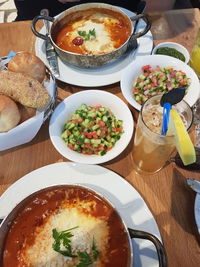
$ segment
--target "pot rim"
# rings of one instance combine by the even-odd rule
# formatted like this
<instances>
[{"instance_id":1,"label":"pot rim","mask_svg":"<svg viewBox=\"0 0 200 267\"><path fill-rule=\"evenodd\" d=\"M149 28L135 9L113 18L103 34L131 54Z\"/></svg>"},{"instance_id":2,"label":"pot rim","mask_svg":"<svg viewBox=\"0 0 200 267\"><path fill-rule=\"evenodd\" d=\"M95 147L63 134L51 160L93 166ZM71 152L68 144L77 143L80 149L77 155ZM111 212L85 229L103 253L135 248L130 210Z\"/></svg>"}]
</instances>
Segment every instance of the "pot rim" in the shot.
<instances>
[{"instance_id":1,"label":"pot rim","mask_svg":"<svg viewBox=\"0 0 200 267\"><path fill-rule=\"evenodd\" d=\"M128 261L128 265L133 266L133 248L131 239L136 238L145 239L149 240L155 245L156 249L158 255L159 267L167 267L167 258L165 250L160 240L154 235L150 233L138 230L128 228L125 223L123 219L116 208L114 207L113 203L100 193L93 189L79 183L74 183L76 184L57 184L42 188L32 193L17 204L7 216L5 217L0 226L0 232L1 236L0 243L0 261L2 258L2 254L4 250L4 243L11 224L16 217L17 216L17 212L21 207L23 208L29 199L40 192L47 190L50 190L51 188L66 187L80 187L91 192L92 194L96 194L97 198L99 196L104 201L115 211L126 234L127 238L127 243L129 247Z\"/></svg>"},{"instance_id":2,"label":"pot rim","mask_svg":"<svg viewBox=\"0 0 200 267\"><path fill-rule=\"evenodd\" d=\"M133 33L133 24L129 16L122 10L119 7L104 3L97 3L93 2L95 3L85 3L74 6L66 10L59 14L54 18L53 19L52 25L50 27L50 32L49 37L54 47L59 50L65 53L67 53L71 55L86 57L90 57L90 58L94 57L95 58L105 55L109 55L113 53L113 52L117 52L119 50L128 43ZM105 8L110 9L122 14L129 22L131 29L130 34L126 41L119 47L110 52L106 53L93 55L89 54L81 54L73 52L67 51L69 50L64 50L58 46L57 46L52 37L52 26L63 19L66 15L68 15L72 12L76 11L77 10L86 10L90 8ZM81 8L82 6L83 8L83 9Z\"/></svg>"},{"instance_id":3,"label":"pot rim","mask_svg":"<svg viewBox=\"0 0 200 267\"><path fill-rule=\"evenodd\" d=\"M10 226L16 218L18 214L18 211L22 209L23 210L25 206L29 203L30 199L40 193L58 188L64 188L71 187L82 188L99 197L113 209L117 214L124 231L126 234L129 253L128 254L129 259L128 260L128 266L132 267L133 265L133 247L131 239L128 228L125 223L123 219L111 201L109 200L99 192L84 185L77 183L73 183L75 184L57 184L45 187L34 192L27 196L18 203L9 213L3 220L0 225L0 235L2 231L4 233L4 237L0 240L0 262L2 259L4 249L4 245Z\"/></svg>"}]
</instances>

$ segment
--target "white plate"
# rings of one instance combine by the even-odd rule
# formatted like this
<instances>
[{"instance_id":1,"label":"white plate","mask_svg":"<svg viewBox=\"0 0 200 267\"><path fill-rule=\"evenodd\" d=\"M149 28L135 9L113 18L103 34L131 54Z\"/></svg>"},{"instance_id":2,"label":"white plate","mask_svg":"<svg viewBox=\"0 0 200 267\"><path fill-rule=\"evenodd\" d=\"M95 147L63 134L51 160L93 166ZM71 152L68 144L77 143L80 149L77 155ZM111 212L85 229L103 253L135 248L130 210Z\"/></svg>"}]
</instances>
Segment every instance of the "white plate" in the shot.
<instances>
[{"instance_id":1,"label":"white plate","mask_svg":"<svg viewBox=\"0 0 200 267\"><path fill-rule=\"evenodd\" d=\"M54 146L61 155L70 160L75 162L89 164L100 164L111 160L119 155L126 148L130 141L133 133L134 125L133 118L131 113L128 107L120 98L109 92L104 91L100 90L84 90L68 97L57 106L51 117L49 126L49 130L50 138ZM117 119L123 121L123 129L124 133L122 134L120 139L115 143L114 147L103 156L97 155L86 155L82 153L79 153L68 148L66 144L61 137L63 127L66 122L70 120L71 116L81 105L81 104L85 104L89 106L101 105L102 106L110 109Z\"/></svg>"},{"instance_id":2,"label":"white plate","mask_svg":"<svg viewBox=\"0 0 200 267\"><path fill-rule=\"evenodd\" d=\"M147 34L139 38L138 41L139 44L137 49L126 54L122 57L111 64L104 65L106 66L87 69L88 68L80 68L64 63L58 58L58 62L60 74L59 80L73 85L91 87L103 86L115 83L120 81L122 71L127 65L137 58L145 55L149 55L151 53L153 45L153 39L150 30ZM46 58L45 45L45 41L40 38L36 38L35 47L35 51L37 56L48 66L49 66L48 62ZM140 31L145 27L145 23L142 19L138 24L138 31ZM120 8L130 17L134 15L134 13L124 8ZM44 26L39 33L46 33Z\"/></svg>"},{"instance_id":3,"label":"white plate","mask_svg":"<svg viewBox=\"0 0 200 267\"><path fill-rule=\"evenodd\" d=\"M81 184L95 190L107 198L112 203L119 213L128 227L149 232L155 235L161 240L160 234L154 218L140 194L125 180L117 174L103 167L95 165L91 165L79 164L71 162L64 162L48 165L38 169L26 175L17 181L4 192L0 198L0 215L4 217L23 199L30 194L38 190L49 186L61 184ZM133 239L134 255L134 266L141 267L158 267L158 262L156 250L150 241L139 239Z\"/></svg>"},{"instance_id":4,"label":"white plate","mask_svg":"<svg viewBox=\"0 0 200 267\"><path fill-rule=\"evenodd\" d=\"M200 194L197 193L196 195L194 208L195 218L195 219L197 226L199 234L200 234Z\"/></svg>"},{"instance_id":5,"label":"white plate","mask_svg":"<svg viewBox=\"0 0 200 267\"><path fill-rule=\"evenodd\" d=\"M198 78L196 74L192 68L188 65L180 60L169 56L163 55L150 55L138 58L133 62L127 66L123 72L120 84L122 93L125 98L129 103L132 106L139 111L141 109L141 105L137 102L133 96L132 91L133 83L142 72L141 68L146 65L150 65L153 69L157 66L161 67L161 68L169 66L176 70L180 70L184 72L189 79L190 77L191 83L189 87L188 86L187 92L184 99L191 107L195 104L198 99L200 95L200 83Z\"/></svg>"}]
</instances>

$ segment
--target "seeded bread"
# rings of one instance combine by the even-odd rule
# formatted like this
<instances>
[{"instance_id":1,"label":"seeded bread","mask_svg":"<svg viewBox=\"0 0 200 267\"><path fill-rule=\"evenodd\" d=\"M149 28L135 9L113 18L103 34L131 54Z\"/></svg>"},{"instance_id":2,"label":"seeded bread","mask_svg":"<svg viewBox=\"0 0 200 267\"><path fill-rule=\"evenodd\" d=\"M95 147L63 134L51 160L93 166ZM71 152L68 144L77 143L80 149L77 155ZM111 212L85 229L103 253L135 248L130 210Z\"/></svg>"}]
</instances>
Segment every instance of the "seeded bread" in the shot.
<instances>
[{"instance_id":1,"label":"seeded bread","mask_svg":"<svg viewBox=\"0 0 200 267\"><path fill-rule=\"evenodd\" d=\"M23 105L34 108L40 108L44 107L48 104L50 100L50 96L47 90L43 87L41 83L34 79L26 75L21 73L17 73L5 70L1 71L0 72L0 94L3 94L10 97L15 101L19 102Z\"/></svg>"}]
</instances>

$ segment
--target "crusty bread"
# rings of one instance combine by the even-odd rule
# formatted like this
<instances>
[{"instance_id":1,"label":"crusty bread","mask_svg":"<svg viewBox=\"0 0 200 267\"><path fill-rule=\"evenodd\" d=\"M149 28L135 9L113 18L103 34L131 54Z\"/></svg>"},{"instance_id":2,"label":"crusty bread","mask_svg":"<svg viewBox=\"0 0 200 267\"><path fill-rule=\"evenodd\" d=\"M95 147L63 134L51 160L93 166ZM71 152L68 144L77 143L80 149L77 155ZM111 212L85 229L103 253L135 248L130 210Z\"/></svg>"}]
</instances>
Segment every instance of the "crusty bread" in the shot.
<instances>
[{"instance_id":1,"label":"crusty bread","mask_svg":"<svg viewBox=\"0 0 200 267\"><path fill-rule=\"evenodd\" d=\"M17 105L19 109L21 116L20 124L21 123L22 123L27 120L35 116L36 114L36 109L28 107L25 106L20 104L21 103L17 103Z\"/></svg>"},{"instance_id":2,"label":"crusty bread","mask_svg":"<svg viewBox=\"0 0 200 267\"><path fill-rule=\"evenodd\" d=\"M28 75L33 78L41 82L44 80L46 73L46 67L44 63L36 56L28 52L22 52L17 54L9 61L8 66L8 70L15 72L23 73Z\"/></svg>"},{"instance_id":3,"label":"crusty bread","mask_svg":"<svg viewBox=\"0 0 200 267\"><path fill-rule=\"evenodd\" d=\"M48 104L50 100L50 96L47 90L42 85L42 84L35 79L21 73L17 73L5 70L1 70L3 71L0 71L0 94L2 94L6 95L10 97L15 101L19 102L23 105L34 108L40 108L44 107Z\"/></svg>"},{"instance_id":4,"label":"crusty bread","mask_svg":"<svg viewBox=\"0 0 200 267\"><path fill-rule=\"evenodd\" d=\"M0 95L0 132L6 132L13 128L19 123L20 119L20 113L18 108L16 104L13 100L8 97L4 95Z\"/></svg>"}]
</instances>

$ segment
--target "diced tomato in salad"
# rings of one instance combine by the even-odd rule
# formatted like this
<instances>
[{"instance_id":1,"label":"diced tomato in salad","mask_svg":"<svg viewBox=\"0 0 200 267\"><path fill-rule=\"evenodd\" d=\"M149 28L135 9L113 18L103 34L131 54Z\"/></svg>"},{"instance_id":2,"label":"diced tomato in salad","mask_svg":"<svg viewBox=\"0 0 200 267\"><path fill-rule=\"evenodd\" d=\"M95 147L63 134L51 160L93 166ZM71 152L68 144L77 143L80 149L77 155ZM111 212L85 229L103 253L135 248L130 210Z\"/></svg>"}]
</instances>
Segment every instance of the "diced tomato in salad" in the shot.
<instances>
[{"instance_id":1,"label":"diced tomato in salad","mask_svg":"<svg viewBox=\"0 0 200 267\"><path fill-rule=\"evenodd\" d=\"M111 149L112 149L123 133L123 124L122 120L117 120L113 113L108 109L99 105L93 107L83 104L78 108L67 123L65 123L61 137L69 148L77 152L89 155L95 154L103 156Z\"/></svg>"}]
</instances>

